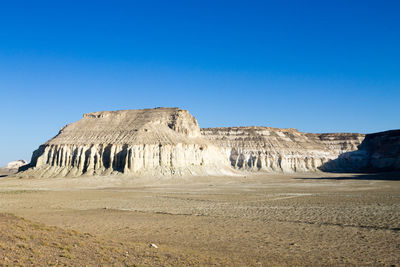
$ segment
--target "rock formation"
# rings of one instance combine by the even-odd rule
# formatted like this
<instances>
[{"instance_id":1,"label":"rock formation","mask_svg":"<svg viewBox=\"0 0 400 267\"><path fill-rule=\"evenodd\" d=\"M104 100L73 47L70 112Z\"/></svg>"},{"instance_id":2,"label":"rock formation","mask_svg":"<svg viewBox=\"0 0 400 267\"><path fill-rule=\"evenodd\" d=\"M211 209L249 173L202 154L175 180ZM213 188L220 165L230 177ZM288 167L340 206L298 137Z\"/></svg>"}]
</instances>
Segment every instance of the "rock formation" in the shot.
<instances>
[{"instance_id":1,"label":"rock formation","mask_svg":"<svg viewBox=\"0 0 400 267\"><path fill-rule=\"evenodd\" d=\"M203 136L211 141L223 151L226 157L230 160L232 167L239 169L255 171L260 170L270 172L298 172L317 171L324 167L326 163L338 158L339 155L347 152L356 150L364 138L362 134L341 133L331 134L320 134L302 133L295 129L281 129L269 127L229 127L225 128L207 128L201 130ZM330 170L326 166L324 170Z\"/></svg>"},{"instance_id":2,"label":"rock formation","mask_svg":"<svg viewBox=\"0 0 400 267\"><path fill-rule=\"evenodd\" d=\"M370 171L385 171L400 170L400 130L393 130L367 135L364 141L359 148L360 151L366 151L368 163L367 162L365 170Z\"/></svg>"},{"instance_id":3,"label":"rock formation","mask_svg":"<svg viewBox=\"0 0 400 267\"><path fill-rule=\"evenodd\" d=\"M2 177L14 174L15 173L19 170L20 167L27 165L27 161L23 160L16 160L18 161L13 161L8 163L5 167L0 167L0 177Z\"/></svg>"},{"instance_id":4,"label":"rock formation","mask_svg":"<svg viewBox=\"0 0 400 267\"><path fill-rule=\"evenodd\" d=\"M39 147L33 154L30 164L20 168L19 176L67 176L120 174L143 175L220 175L238 173L234 170L277 172L298 172L319 171L344 172L349 171L398 170L400 163L400 130L368 135L353 133L328 133L322 134L302 133L295 129L282 129L267 127L236 127L200 129L196 119L186 111L176 108L157 108L155 109L129 110L96 112L85 114L82 119L61 129L58 135Z\"/></svg>"},{"instance_id":5,"label":"rock formation","mask_svg":"<svg viewBox=\"0 0 400 267\"><path fill-rule=\"evenodd\" d=\"M200 129L196 119L185 110L174 108L155 108L157 109L129 110L96 112L85 114L81 120L66 126L60 130L59 134L40 147L33 154L29 168L19 175L50 177L55 176L104 175L121 173L139 175L195 175L222 174L231 172L228 160L224 158L219 149L201 136Z\"/></svg>"},{"instance_id":6,"label":"rock formation","mask_svg":"<svg viewBox=\"0 0 400 267\"><path fill-rule=\"evenodd\" d=\"M393 130L371 134L366 135L362 143L359 145L357 150L341 154L335 159L325 164L322 169L339 172L372 172L395 171L400 171L400 130Z\"/></svg>"},{"instance_id":7,"label":"rock formation","mask_svg":"<svg viewBox=\"0 0 400 267\"><path fill-rule=\"evenodd\" d=\"M15 161L9 162L6 167L8 169L18 169L23 166L29 163L25 160L17 160Z\"/></svg>"}]
</instances>

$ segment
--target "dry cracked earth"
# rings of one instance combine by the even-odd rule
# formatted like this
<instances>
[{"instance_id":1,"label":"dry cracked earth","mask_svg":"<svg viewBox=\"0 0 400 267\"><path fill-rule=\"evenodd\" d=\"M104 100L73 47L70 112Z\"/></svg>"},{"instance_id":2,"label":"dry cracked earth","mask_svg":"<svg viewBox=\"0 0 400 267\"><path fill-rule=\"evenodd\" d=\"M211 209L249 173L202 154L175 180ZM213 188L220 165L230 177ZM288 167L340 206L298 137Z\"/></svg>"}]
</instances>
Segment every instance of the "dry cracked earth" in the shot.
<instances>
[{"instance_id":1,"label":"dry cracked earth","mask_svg":"<svg viewBox=\"0 0 400 267\"><path fill-rule=\"evenodd\" d=\"M0 178L0 265L11 266L63 265L70 266L84 265L137 266L336 266L400 266L400 174L363 175L313 173L312 174L278 175L265 174L231 177L203 177L160 179L113 177L50 178L46 179L29 178L19 179L7 177ZM150 243L156 244L159 248L149 248Z\"/></svg>"}]
</instances>

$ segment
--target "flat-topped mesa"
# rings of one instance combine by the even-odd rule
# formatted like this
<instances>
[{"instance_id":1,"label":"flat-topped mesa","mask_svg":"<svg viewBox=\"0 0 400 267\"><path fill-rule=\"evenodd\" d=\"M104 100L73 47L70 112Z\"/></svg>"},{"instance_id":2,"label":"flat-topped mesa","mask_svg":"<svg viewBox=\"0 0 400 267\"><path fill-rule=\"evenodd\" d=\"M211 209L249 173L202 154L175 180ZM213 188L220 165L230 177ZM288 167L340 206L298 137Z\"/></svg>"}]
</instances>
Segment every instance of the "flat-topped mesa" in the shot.
<instances>
[{"instance_id":1,"label":"flat-topped mesa","mask_svg":"<svg viewBox=\"0 0 400 267\"><path fill-rule=\"evenodd\" d=\"M229 163L218 149L207 140L201 137L200 131L197 121L188 111L177 108L157 108L153 109L109 111L96 112L85 114L82 119L66 126L61 129L58 135L39 147L33 154L29 169L23 172L22 175L31 175L48 177L53 176L107 175L120 173L129 174L156 175L193 175L216 174L229 170Z\"/></svg>"},{"instance_id":2,"label":"flat-topped mesa","mask_svg":"<svg viewBox=\"0 0 400 267\"><path fill-rule=\"evenodd\" d=\"M191 143L188 138L195 138L201 136L199 126L196 119L187 111L176 108L157 108L155 109L129 110L109 111L94 112L85 114L81 120L68 125L61 129L58 135L46 143L47 145L62 144L112 144L136 144L140 143L147 144L174 144L180 142L187 142Z\"/></svg>"},{"instance_id":3,"label":"flat-topped mesa","mask_svg":"<svg viewBox=\"0 0 400 267\"><path fill-rule=\"evenodd\" d=\"M41 146L33 154L30 165L22 166L18 175L43 177L120 174L157 176L184 175L222 175L239 173L235 170L275 172L299 172L320 171L343 172L386 171L400 170L400 130L391 131L368 135L353 133L304 133L292 128L282 129L270 127L228 127L200 129L196 119L188 111L177 108L157 108L155 109L104 111L85 114L82 119L63 127L56 136Z\"/></svg>"},{"instance_id":4,"label":"flat-topped mesa","mask_svg":"<svg viewBox=\"0 0 400 267\"><path fill-rule=\"evenodd\" d=\"M324 167L324 170L330 170L326 163L336 159L340 154L356 150L363 140L365 136L361 134L349 134L345 133L335 134L319 134L303 133L291 128L287 129L283 129L268 127L223 127L221 128L209 128L201 129L202 136L210 140L217 146L221 148L233 167L237 169L256 171L260 170L270 172L297 172L318 171ZM336 169L342 166L335 166Z\"/></svg>"}]
</instances>

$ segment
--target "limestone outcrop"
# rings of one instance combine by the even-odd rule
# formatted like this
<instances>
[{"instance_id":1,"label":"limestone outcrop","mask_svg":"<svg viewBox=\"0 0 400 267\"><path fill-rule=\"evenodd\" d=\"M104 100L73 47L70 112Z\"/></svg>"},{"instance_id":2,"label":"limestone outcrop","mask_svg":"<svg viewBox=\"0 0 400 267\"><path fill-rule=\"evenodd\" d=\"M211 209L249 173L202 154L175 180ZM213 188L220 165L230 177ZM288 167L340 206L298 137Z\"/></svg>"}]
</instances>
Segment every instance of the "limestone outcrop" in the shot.
<instances>
[{"instance_id":1,"label":"limestone outcrop","mask_svg":"<svg viewBox=\"0 0 400 267\"><path fill-rule=\"evenodd\" d=\"M218 146L229 160L233 168L252 171L283 172L303 172L323 170L330 170L326 164L344 153L356 150L366 136L362 134L345 133L321 134L302 133L295 129L283 129L268 127L227 127L225 128L206 128L201 130L202 135ZM331 167L339 168L339 166L332 164Z\"/></svg>"},{"instance_id":2,"label":"limestone outcrop","mask_svg":"<svg viewBox=\"0 0 400 267\"><path fill-rule=\"evenodd\" d=\"M25 160L15 160L17 161L13 161L9 162L5 168L10 169L18 169L23 166L29 163Z\"/></svg>"},{"instance_id":3,"label":"limestone outcrop","mask_svg":"<svg viewBox=\"0 0 400 267\"><path fill-rule=\"evenodd\" d=\"M400 129L371 134L367 134L363 142L359 145L357 150L340 154L337 158L325 164L322 169L331 171L352 172L373 172L396 171L400 171Z\"/></svg>"},{"instance_id":4,"label":"limestone outcrop","mask_svg":"<svg viewBox=\"0 0 400 267\"><path fill-rule=\"evenodd\" d=\"M222 174L231 172L228 160L224 158L218 148L202 137L197 121L188 111L175 108L155 108L157 109L129 110L96 112L85 114L81 120L63 127L55 137L39 147L33 154L30 165L20 175L49 177L56 176L104 175L115 174L156 175L195 175Z\"/></svg>"},{"instance_id":5,"label":"limestone outcrop","mask_svg":"<svg viewBox=\"0 0 400 267\"><path fill-rule=\"evenodd\" d=\"M355 133L328 133L318 134L301 132L295 129L283 129L268 127L233 127L200 129L196 119L188 111L177 108L157 108L156 109L105 111L85 114L81 120L63 127L57 135L34 151L30 164L20 168L19 176L37 176L46 177L61 176L106 175L120 174L158 176L185 175L230 175L244 171L285 172L283 173L319 171L342 172L386 171L400 170L400 130L367 135Z\"/></svg>"}]
</instances>

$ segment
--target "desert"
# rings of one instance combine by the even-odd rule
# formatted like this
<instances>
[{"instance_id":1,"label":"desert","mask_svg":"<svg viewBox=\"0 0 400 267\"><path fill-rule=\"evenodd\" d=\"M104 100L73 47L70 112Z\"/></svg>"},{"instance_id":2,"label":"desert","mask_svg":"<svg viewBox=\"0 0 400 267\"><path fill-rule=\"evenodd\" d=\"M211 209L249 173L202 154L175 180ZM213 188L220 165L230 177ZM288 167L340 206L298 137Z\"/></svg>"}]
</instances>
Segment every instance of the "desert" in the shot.
<instances>
[{"instance_id":1,"label":"desert","mask_svg":"<svg viewBox=\"0 0 400 267\"><path fill-rule=\"evenodd\" d=\"M2 233L0 253L1 265L103 265L126 266L299 266L321 265L328 266L346 265L379 266L398 265L400 260L400 201L399 174L363 175L318 173L314 174L264 174L228 177L171 178L167 180L158 178L131 179L118 177L51 178L29 179L2 178L0 204ZM152 243L157 244L157 249L148 246Z\"/></svg>"},{"instance_id":2,"label":"desert","mask_svg":"<svg viewBox=\"0 0 400 267\"><path fill-rule=\"evenodd\" d=\"M0 241L0 264L5 265L78 265L149 266L278 266L397 265L400 261L400 215L399 130L368 135L356 134L304 134L294 129L282 129L267 127L200 128L196 120L188 111L175 108L149 109L88 113L79 121L63 127L58 134L34 151L30 163L21 162L19 169L3 169L0 182L0 204L2 235Z\"/></svg>"},{"instance_id":3,"label":"desert","mask_svg":"<svg viewBox=\"0 0 400 267\"><path fill-rule=\"evenodd\" d=\"M267 1L159 1L94 0L80 1L0 1L0 267L29 266L35 267L58 266L185 267L366 266L400 267L400 1Z\"/></svg>"}]
</instances>

